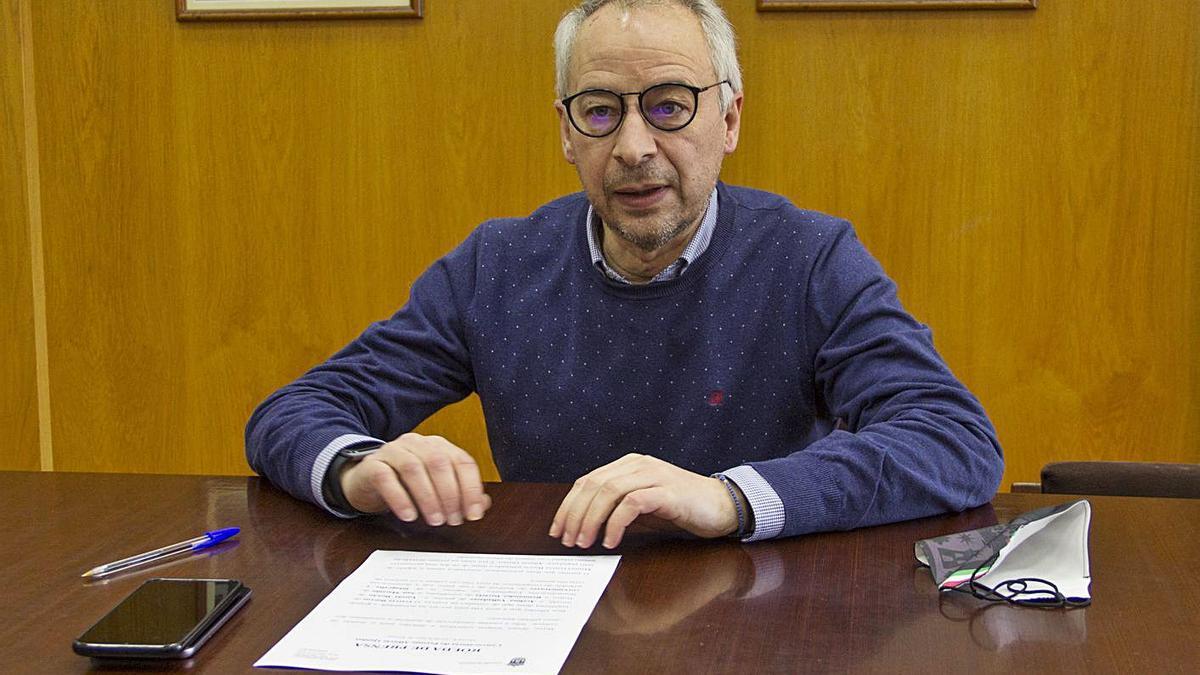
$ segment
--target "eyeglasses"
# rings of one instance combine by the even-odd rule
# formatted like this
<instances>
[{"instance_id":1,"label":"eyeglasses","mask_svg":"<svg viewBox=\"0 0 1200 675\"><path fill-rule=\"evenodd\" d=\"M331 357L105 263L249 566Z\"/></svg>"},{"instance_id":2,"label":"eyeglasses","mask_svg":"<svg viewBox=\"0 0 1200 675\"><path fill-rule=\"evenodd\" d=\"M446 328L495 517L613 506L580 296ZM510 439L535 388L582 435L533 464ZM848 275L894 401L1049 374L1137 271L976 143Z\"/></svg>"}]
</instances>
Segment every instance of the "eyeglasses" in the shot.
<instances>
[{"instance_id":1,"label":"eyeglasses","mask_svg":"<svg viewBox=\"0 0 1200 675\"><path fill-rule=\"evenodd\" d=\"M625 97L637 95L638 107L645 121L655 128L665 131L677 131L687 126L696 116L699 94L723 84L730 84L727 79L705 87L694 87L686 84L670 83L659 84L638 92L618 93L603 89L588 89L565 98L561 101L573 126L583 135L595 138L607 136L619 128L627 111Z\"/></svg>"}]
</instances>

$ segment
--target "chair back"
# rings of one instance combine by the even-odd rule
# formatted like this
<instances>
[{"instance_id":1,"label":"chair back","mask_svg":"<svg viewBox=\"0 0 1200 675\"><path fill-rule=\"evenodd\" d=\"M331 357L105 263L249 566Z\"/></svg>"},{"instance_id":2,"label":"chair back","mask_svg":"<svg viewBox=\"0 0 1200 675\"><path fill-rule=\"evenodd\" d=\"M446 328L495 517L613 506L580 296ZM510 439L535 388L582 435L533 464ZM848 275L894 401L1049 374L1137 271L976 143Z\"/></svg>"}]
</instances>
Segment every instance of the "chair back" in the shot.
<instances>
[{"instance_id":1,"label":"chair back","mask_svg":"<svg viewBox=\"0 0 1200 675\"><path fill-rule=\"evenodd\" d=\"M1187 498L1200 498L1200 464L1104 461L1048 462L1041 471L1041 492L1046 493Z\"/></svg>"}]
</instances>

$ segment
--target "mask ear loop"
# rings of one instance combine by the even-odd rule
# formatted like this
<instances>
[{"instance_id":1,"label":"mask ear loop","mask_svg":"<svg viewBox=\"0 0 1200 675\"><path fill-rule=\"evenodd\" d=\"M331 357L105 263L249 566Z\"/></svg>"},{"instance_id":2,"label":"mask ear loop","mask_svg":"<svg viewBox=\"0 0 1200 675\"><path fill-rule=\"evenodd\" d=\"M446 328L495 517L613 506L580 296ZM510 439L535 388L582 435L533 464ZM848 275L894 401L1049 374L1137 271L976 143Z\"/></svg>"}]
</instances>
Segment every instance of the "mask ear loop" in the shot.
<instances>
[{"instance_id":1,"label":"mask ear loop","mask_svg":"<svg viewBox=\"0 0 1200 675\"><path fill-rule=\"evenodd\" d=\"M1001 602L1017 606L1047 609L1086 607L1091 604L1091 599L1073 600L1064 596L1052 581L1034 577L1026 577L1007 580L994 587L989 587L977 581L983 570L989 570L999 557L999 548L995 553L984 562L975 568L968 580L949 589L953 591L971 595L976 598L990 602ZM1008 531L1007 529L986 542L983 548L989 548L993 542ZM1044 587L1039 588L1030 586L1039 584Z\"/></svg>"}]
</instances>

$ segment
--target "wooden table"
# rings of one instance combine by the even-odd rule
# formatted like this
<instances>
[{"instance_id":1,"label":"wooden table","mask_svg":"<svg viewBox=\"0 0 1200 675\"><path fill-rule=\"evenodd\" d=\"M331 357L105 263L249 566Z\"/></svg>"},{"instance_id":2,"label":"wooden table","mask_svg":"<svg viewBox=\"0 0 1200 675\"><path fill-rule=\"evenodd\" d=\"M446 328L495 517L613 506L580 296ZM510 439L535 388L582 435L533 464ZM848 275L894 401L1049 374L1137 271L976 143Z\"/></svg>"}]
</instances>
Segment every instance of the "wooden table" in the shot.
<instances>
[{"instance_id":1,"label":"wooden table","mask_svg":"<svg viewBox=\"0 0 1200 675\"><path fill-rule=\"evenodd\" d=\"M938 596L927 571L914 565L913 544L917 539L984 526L1066 498L1046 495L999 494L992 505L961 514L874 528L747 545L635 529L619 550L624 559L564 666L564 673L727 673L829 671L928 672L1196 672L1200 665L1200 591L1194 577L1200 555L1200 500L1095 497L1090 541L1093 606L1077 610L1042 610L983 605L970 598ZM258 478L0 472L0 599L0 673L69 672L114 668L74 655L70 641L145 579L155 576L238 578L253 589L252 601L190 662L156 664L149 669L187 669L215 673L251 672L254 662L375 549L573 555L544 534L567 486L507 483L487 486L496 504L483 521L454 528L407 526L385 517L342 522L285 495ZM242 535L215 551L89 585L78 574L97 564L193 536L207 529L242 526Z\"/></svg>"}]
</instances>

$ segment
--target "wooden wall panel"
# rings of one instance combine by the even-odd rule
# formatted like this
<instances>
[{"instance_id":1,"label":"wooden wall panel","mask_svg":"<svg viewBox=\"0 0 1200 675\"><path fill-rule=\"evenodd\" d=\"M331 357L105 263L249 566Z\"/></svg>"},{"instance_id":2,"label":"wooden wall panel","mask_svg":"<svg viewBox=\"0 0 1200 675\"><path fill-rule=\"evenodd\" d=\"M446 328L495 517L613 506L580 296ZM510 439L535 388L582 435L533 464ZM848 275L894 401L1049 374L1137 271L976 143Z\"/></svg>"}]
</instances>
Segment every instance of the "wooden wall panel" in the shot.
<instances>
[{"instance_id":1,"label":"wooden wall panel","mask_svg":"<svg viewBox=\"0 0 1200 675\"><path fill-rule=\"evenodd\" d=\"M1200 40L1200 15L1194 2L1071 2L1047 0L1034 12L911 12L735 15L742 31L748 94L742 148L727 168L728 179L770 187L807 206L848 217L894 278L909 309L933 327L939 350L988 407L1007 451L1007 481L1035 480L1043 462L1062 459L1126 459L1200 462L1200 280L1196 273L1200 239Z\"/></svg>"},{"instance_id":2,"label":"wooden wall panel","mask_svg":"<svg viewBox=\"0 0 1200 675\"><path fill-rule=\"evenodd\" d=\"M4 450L0 452L0 470L37 470L40 466L37 407L37 394L29 224L26 192L25 103L22 81L22 62L21 9L17 0L0 0L0 435L3 439Z\"/></svg>"},{"instance_id":3,"label":"wooden wall panel","mask_svg":"<svg viewBox=\"0 0 1200 675\"><path fill-rule=\"evenodd\" d=\"M34 19L55 465L66 470L244 473L241 428L257 401L401 305L415 276L488 216L522 214L578 184L558 150L553 112L550 35L567 0L511 2L429 0L425 20L177 24L169 1L94 2L36 2ZM1149 3L1044 1L1035 12L897 12L758 14L752 0L726 0L740 34L748 88L741 149L727 164L726 179L788 194L798 204L848 217L899 284L909 309L933 327L941 351L989 408L1008 452L1008 480L1032 480L1044 460L1072 457L1200 460L1200 284L1194 272L1200 216L1197 11L1189 0ZM476 403L467 401L422 425L485 455L486 441Z\"/></svg>"},{"instance_id":4,"label":"wooden wall panel","mask_svg":"<svg viewBox=\"0 0 1200 675\"><path fill-rule=\"evenodd\" d=\"M522 213L574 185L557 154L549 70L511 79L516 64L549 62L550 47L501 27L513 23L547 35L555 21L526 3L445 3L421 21L348 21L176 24L169 2L45 4L35 25L46 90L44 110L44 146L50 333L60 352L51 367L52 381L65 388L52 402L61 419L56 461L64 469L211 472L243 472L241 426L257 401L401 305L413 278L487 216ZM486 436L469 406L447 417L453 436L486 454ZM162 438L152 452L130 456L126 448L145 448L149 433Z\"/></svg>"}]
</instances>

